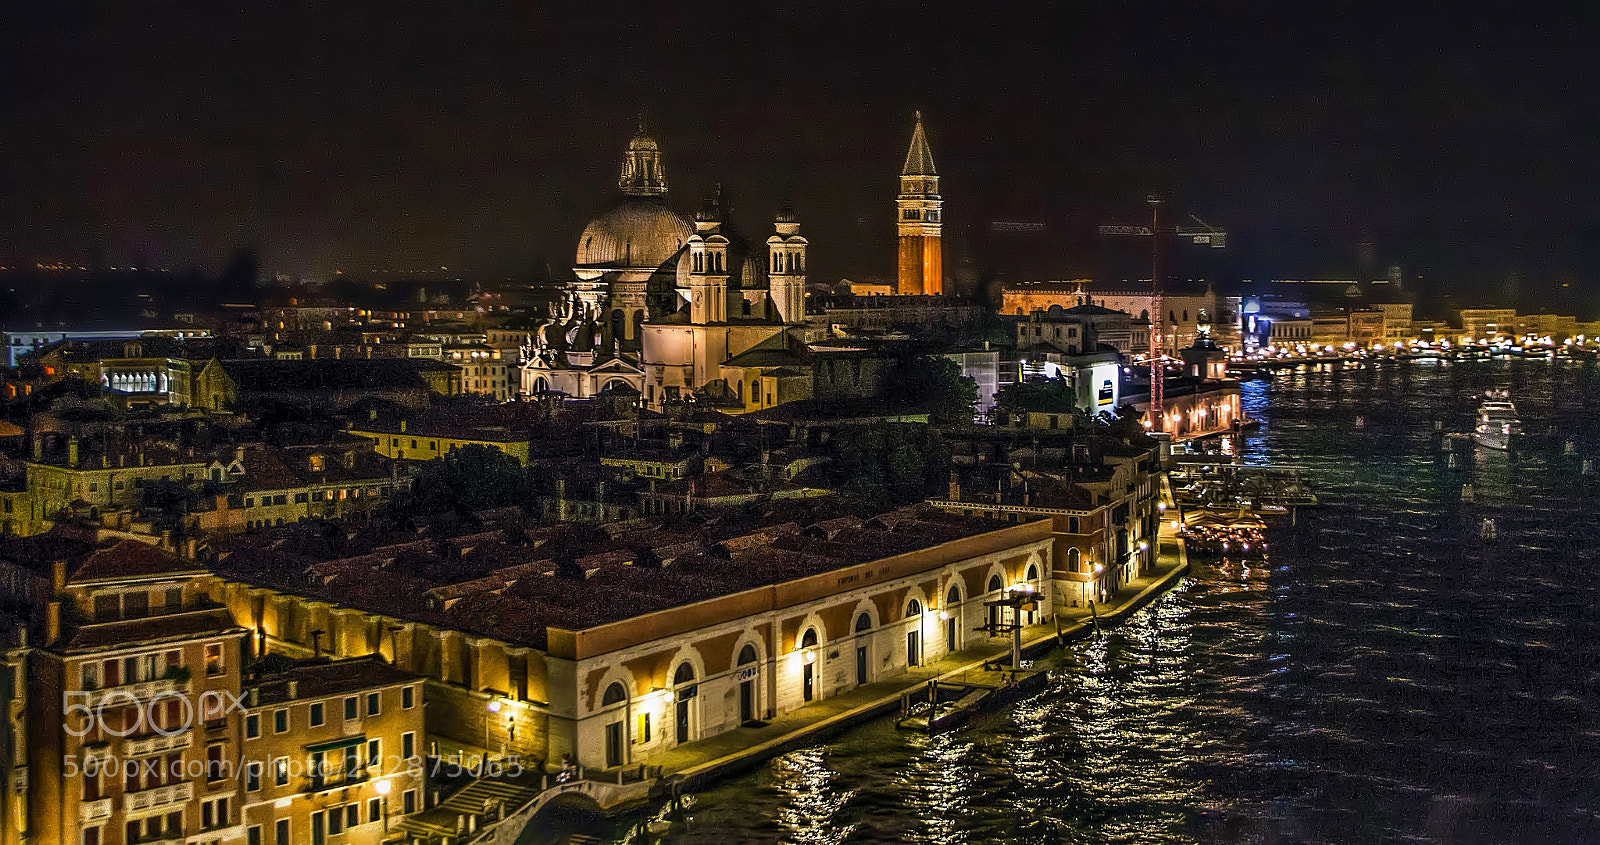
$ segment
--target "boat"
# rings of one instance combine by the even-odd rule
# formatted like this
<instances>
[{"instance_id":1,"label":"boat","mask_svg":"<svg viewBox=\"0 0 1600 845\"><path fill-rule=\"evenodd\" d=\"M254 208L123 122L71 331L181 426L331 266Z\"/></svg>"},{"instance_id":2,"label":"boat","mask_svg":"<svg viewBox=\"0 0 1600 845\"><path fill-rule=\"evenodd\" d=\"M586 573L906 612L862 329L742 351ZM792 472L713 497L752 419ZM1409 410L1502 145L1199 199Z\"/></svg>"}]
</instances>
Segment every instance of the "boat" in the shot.
<instances>
[{"instance_id":1,"label":"boat","mask_svg":"<svg viewBox=\"0 0 1600 845\"><path fill-rule=\"evenodd\" d=\"M1513 436L1521 434L1520 423L1516 414L1516 409L1507 390L1495 389L1486 392L1479 409L1473 438L1478 445L1499 450L1509 450Z\"/></svg>"}]
</instances>

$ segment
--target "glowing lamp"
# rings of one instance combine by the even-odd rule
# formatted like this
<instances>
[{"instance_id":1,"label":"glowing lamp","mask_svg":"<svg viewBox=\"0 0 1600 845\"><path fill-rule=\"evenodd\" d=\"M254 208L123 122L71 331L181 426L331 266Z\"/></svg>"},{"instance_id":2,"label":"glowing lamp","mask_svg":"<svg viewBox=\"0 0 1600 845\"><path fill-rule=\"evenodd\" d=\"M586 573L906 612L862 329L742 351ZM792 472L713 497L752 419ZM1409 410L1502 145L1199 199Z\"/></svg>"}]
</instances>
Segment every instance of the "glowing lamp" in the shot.
<instances>
[{"instance_id":1,"label":"glowing lamp","mask_svg":"<svg viewBox=\"0 0 1600 845\"><path fill-rule=\"evenodd\" d=\"M391 782L387 779L379 779L374 785L375 791L381 796L387 796L390 792L392 788Z\"/></svg>"}]
</instances>

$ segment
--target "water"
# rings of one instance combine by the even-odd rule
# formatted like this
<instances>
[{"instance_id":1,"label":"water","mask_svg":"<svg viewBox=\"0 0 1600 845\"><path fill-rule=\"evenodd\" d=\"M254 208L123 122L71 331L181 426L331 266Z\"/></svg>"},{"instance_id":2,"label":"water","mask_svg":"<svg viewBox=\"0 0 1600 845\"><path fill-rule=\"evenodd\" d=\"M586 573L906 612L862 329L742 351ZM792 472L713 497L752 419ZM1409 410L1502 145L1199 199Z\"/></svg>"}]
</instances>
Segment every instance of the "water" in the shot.
<instances>
[{"instance_id":1,"label":"water","mask_svg":"<svg viewBox=\"0 0 1600 845\"><path fill-rule=\"evenodd\" d=\"M1600 452L1600 382L1592 365L1566 361L1410 363L1355 370L1301 370L1246 388L1246 406L1266 424L1240 444L1246 461L1301 466L1326 505L1294 524L1272 525L1270 559L1197 567L1193 578L1099 641L1076 643L1047 661L1057 668L1047 692L934 739L897 731L886 721L865 726L826 744L800 750L699 795L691 830L668 837L670 843L979 843L1358 843L1373 842L1520 843L1600 842L1600 615L1596 611L1595 480L1581 475L1581 458ZM1474 450L1450 470L1432 422L1443 419L1446 431L1470 431L1477 391L1510 385L1528 434L1516 455ZM1485 517L1496 520L1497 541L1478 538ZM1474 483L1475 503L1461 504L1459 487Z\"/></svg>"}]
</instances>

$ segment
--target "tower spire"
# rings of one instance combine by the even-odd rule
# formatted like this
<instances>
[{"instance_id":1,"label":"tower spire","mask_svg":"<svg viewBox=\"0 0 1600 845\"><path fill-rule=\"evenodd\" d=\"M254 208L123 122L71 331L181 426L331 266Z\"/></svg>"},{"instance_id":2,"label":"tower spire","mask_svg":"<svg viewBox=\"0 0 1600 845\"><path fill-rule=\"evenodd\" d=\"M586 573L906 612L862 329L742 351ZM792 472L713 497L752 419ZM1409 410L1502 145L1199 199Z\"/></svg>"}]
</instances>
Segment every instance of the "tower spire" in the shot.
<instances>
[{"instance_id":1,"label":"tower spire","mask_svg":"<svg viewBox=\"0 0 1600 845\"><path fill-rule=\"evenodd\" d=\"M920 111L917 111L914 132L902 172L902 176L936 176L937 174L932 155L926 137L922 122Z\"/></svg>"}]
</instances>

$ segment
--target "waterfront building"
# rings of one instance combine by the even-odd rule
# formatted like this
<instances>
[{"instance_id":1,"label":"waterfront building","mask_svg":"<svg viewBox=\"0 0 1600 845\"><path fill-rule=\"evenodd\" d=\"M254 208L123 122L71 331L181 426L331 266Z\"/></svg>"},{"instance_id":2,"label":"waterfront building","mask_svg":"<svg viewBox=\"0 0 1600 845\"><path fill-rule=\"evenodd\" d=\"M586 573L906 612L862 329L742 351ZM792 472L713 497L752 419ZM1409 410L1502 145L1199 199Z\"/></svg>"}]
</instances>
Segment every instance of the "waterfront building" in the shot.
<instances>
[{"instance_id":1,"label":"waterfront building","mask_svg":"<svg viewBox=\"0 0 1600 845\"><path fill-rule=\"evenodd\" d=\"M888 678L984 636L973 630L992 621L984 603L1024 589L1045 599L1033 620L1043 624L1053 615L1053 534L1047 520L995 524L916 505L869 518L835 517L806 523L792 518L808 511L772 503L773 515L754 521L734 510L709 521L684 517L635 520L596 535L565 526L486 535L446 553L429 542L373 551L364 557L319 563L263 550L241 550L221 560L210 594L260 633L270 651L310 655L312 631L325 631L327 652L340 657L394 655L400 668L426 676L430 744L523 753L529 760L554 761L569 753L585 766L614 767L648 763L656 753L757 720L765 720L864 683Z\"/></svg>"},{"instance_id":2,"label":"waterfront building","mask_svg":"<svg viewBox=\"0 0 1600 845\"><path fill-rule=\"evenodd\" d=\"M241 714L243 771L238 774L243 842L269 844L341 842L351 845L377 845L388 840L391 826L423 807L427 797L422 681L374 656L339 660L311 658L261 674L246 684Z\"/></svg>"},{"instance_id":3,"label":"waterfront building","mask_svg":"<svg viewBox=\"0 0 1600 845\"><path fill-rule=\"evenodd\" d=\"M1463 330L1458 340L1462 343L1494 342L1502 338L1513 339L1519 336L1516 309L1504 308L1470 308L1460 310L1459 315Z\"/></svg>"},{"instance_id":4,"label":"waterfront building","mask_svg":"<svg viewBox=\"0 0 1600 845\"><path fill-rule=\"evenodd\" d=\"M1121 586L1148 572L1157 552L1158 507L1160 468L1157 442L1145 438L1144 445L1128 445L1093 428L1080 426L1081 418L1074 414L1058 415L1052 427L1047 413L1028 414L1027 441L1016 441L1009 432L990 435L977 432L952 442L955 459L948 494L930 503L947 511L998 522L1050 520L1053 531L1053 596L1058 609L1107 602Z\"/></svg>"},{"instance_id":5,"label":"waterfront building","mask_svg":"<svg viewBox=\"0 0 1600 845\"><path fill-rule=\"evenodd\" d=\"M44 555L2 563L10 596L30 604L42 624L28 682L41 693L29 712L30 842L85 843L242 840L240 782L229 775L240 756L240 721L231 704L239 699L246 633L224 609L205 601L197 586L206 573L200 566L137 541L126 540L112 546L44 563Z\"/></svg>"},{"instance_id":6,"label":"waterfront building","mask_svg":"<svg viewBox=\"0 0 1600 845\"><path fill-rule=\"evenodd\" d=\"M1024 317L1036 310L1048 310L1053 304L1067 310L1084 303L1126 313L1134 319L1149 324L1154 298L1149 286L1126 283L1103 283L1076 280L1028 282L1005 286L1002 290L1001 313ZM1178 284L1168 283L1162 291L1162 309L1166 312L1162 319L1163 346L1168 356L1176 356L1178 350L1193 343L1203 325L1211 325L1214 320L1233 321L1219 311L1219 298L1211 285ZM1149 353L1148 337L1143 345L1130 345L1129 353L1140 360Z\"/></svg>"}]
</instances>

